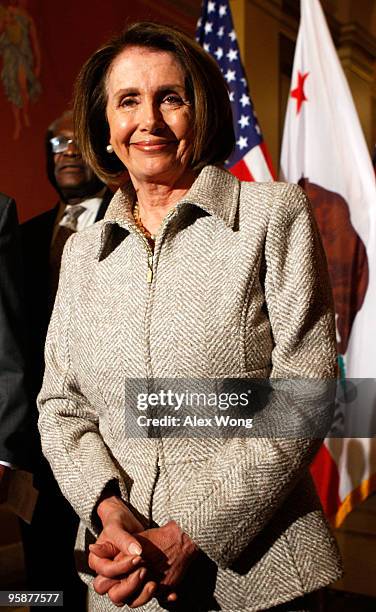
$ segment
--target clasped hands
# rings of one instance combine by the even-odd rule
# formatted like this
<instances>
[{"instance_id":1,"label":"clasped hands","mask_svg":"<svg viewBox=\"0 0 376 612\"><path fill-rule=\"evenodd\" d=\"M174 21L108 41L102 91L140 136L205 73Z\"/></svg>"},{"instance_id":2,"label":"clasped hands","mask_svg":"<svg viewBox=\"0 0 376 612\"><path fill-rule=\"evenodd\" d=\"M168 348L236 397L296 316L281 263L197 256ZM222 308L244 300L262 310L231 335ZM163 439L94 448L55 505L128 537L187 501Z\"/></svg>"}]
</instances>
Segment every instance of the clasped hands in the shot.
<instances>
[{"instance_id":1,"label":"clasped hands","mask_svg":"<svg viewBox=\"0 0 376 612\"><path fill-rule=\"evenodd\" d=\"M183 577L189 565L198 553L198 547L180 528L174 520L162 526L146 529L119 497L112 496L101 501L96 510L104 528L95 543L89 546L90 551L88 560L90 568L94 570L97 575L93 583L96 593L103 595L107 593L112 602L119 607L125 604L132 608L144 605L154 597L163 602L174 602L177 598L176 588Z\"/></svg>"}]
</instances>

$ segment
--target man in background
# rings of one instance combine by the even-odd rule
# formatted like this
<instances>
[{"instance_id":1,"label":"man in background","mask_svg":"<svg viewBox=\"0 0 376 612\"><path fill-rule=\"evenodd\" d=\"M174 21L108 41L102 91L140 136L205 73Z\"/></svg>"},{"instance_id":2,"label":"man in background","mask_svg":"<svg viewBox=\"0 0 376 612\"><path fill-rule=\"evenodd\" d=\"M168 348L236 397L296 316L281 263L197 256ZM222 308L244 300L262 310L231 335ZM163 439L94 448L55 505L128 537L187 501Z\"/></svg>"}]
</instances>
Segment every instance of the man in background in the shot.
<instances>
[{"instance_id":1,"label":"man in background","mask_svg":"<svg viewBox=\"0 0 376 612\"><path fill-rule=\"evenodd\" d=\"M22 290L21 254L19 240L17 212L14 200L0 193L0 501L6 500L7 486L11 467L29 467L30 458L28 454L28 435L29 405L25 388L25 368L23 344L24 340L24 323L22 311Z\"/></svg>"},{"instance_id":2,"label":"man in background","mask_svg":"<svg viewBox=\"0 0 376 612\"><path fill-rule=\"evenodd\" d=\"M44 343L57 288L62 254L65 243L72 233L82 230L103 218L112 194L83 160L74 138L72 112L67 111L49 126L46 139L47 157L47 176L60 197L54 208L33 218L22 225L22 242L25 264L26 300L30 350L30 374L34 416L34 486L40 491L31 524L22 526L25 551L25 559L30 588L42 590L64 590L64 609L77 612L86 610L86 588L79 578L75 567L73 550L79 519L60 491L47 462L42 455L37 427L37 412L35 401L41 387L44 369Z\"/></svg>"},{"instance_id":3,"label":"man in background","mask_svg":"<svg viewBox=\"0 0 376 612\"><path fill-rule=\"evenodd\" d=\"M22 236L25 258L27 289L27 297L31 298L29 304L33 335L32 342L34 349L38 346L38 354L42 359L38 364L39 377L34 378L37 393L41 386L44 365L43 361L43 353L45 338L58 283L61 258L65 242L72 233L82 230L103 218L112 194L84 161L74 139L72 111L65 111L62 116L54 121L48 129L46 139L47 165L47 176L60 198L53 208L33 218L22 225Z\"/></svg>"},{"instance_id":4,"label":"man in background","mask_svg":"<svg viewBox=\"0 0 376 612\"><path fill-rule=\"evenodd\" d=\"M31 219L21 226L22 242L25 262L26 280L26 296L33 362L32 383L35 395L39 393L41 387L44 368L44 344L58 283L61 259L64 246L69 236L76 231L80 231L103 218L113 194L84 161L74 139L72 111L67 111L50 125L46 134L47 174L48 178L60 198L53 208Z\"/></svg>"}]
</instances>

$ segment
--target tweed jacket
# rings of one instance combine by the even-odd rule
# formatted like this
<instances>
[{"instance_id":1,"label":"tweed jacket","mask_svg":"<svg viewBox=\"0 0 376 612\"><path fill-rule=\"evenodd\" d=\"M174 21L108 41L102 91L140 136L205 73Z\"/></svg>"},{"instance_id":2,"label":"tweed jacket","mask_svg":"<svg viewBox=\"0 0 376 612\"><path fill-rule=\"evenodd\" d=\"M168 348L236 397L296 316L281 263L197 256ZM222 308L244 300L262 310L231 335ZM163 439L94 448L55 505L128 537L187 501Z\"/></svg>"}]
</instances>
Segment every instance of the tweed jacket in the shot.
<instances>
[{"instance_id":1,"label":"tweed jacket","mask_svg":"<svg viewBox=\"0 0 376 612\"><path fill-rule=\"evenodd\" d=\"M115 194L104 220L71 238L66 245L56 303L46 342L46 373L39 399L41 444L64 494L81 518L76 554L83 578L91 583L90 569L85 564L87 548L98 528L92 512L106 484L117 483L122 495L146 520L162 524L174 519L203 550L202 559L192 568L177 610L221 610L231 612L263 610L320 588L341 576L341 563L308 474L308 466L318 445L318 440L278 438L191 439L137 438L127 436L124 423L125 380L140 378L210 378L229 376L289 378L329 378L335 376L335 340L331 294L322 247L307 198L298 186L279 183L242 183L223 170L209 165L202 170L192 187L164 221L157 238L153 258L131 215L134 193L131 186ZM90 610L116 610L107 597L98 596L90 589ZM161 609L156 599L140 609L150 612Z\"/></svg>"}]
</instances>

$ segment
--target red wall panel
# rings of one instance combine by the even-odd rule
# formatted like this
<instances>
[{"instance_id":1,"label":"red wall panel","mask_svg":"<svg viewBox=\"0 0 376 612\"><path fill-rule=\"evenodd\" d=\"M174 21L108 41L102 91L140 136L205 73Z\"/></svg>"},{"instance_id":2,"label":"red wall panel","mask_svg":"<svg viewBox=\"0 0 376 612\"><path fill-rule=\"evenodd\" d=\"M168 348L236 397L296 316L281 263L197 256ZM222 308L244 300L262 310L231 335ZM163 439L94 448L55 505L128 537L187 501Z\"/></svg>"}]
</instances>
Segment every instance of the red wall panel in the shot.
<instances>
[{"instance_id":1,"label":"red wall panel","mask_svg":"<svg viewBox=\"0 0 376 612\"><path fill-rule=\"evenodd\" d=\"M16 198L20 219L23 221L53 206L56 201L56 194L47 181L45 166L44 137L49 124L65 110L71 99L72 85L81 65L94 50L112 34L122 29L125 24L138 20L149 19L176 25L193 35L200 8L200 0L184 4L163 0L156 2L149 0L112 0L108 3L101 0L65 0L61 3L54 0L3 0L0 4L0 68L1 72L0 87L0 190ZM14 139L15 124L12 105L6 95L5 82L7 73L17 78L17 62L22 53L22 44L32 47L32 22L34 23L41 54L41 67L40 76L41 92L38 98L29 108L30 127L26 127L23 122L19 137ZM4 59L8 65L4 74Z\"/></svg>"}]
</instances>

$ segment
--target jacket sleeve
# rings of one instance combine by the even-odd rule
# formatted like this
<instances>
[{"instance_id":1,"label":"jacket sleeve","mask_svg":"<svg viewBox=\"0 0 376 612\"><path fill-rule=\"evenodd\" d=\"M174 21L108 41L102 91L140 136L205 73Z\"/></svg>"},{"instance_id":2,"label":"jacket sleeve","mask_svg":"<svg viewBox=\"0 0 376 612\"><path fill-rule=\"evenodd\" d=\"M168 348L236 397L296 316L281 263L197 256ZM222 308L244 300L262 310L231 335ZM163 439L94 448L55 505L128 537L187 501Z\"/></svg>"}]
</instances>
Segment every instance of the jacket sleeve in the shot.
<instances>
[{"instance_id":1,"label":"jacket sleeve","mask_svg":"<svg viewBox=\"0 0 376 612\"><path fill-rule=\"evenodd\" d=\"M19 242L17 212L14 200L9 199L4 196L0 196L1 200L0 221L0 460L22 467L28 467L29 463L27 436L30 409L25 388L24 335L24 323L22 309L22 279L20 246Z\"/></svg>"},{"instance_id":2,"label":"jacket sleeve","mask_svg":"<svg viewBox=\"0 0 376 612\"><path fill-rule=\"evenodd\" d=\"M72 293L74 289L75 263L74 248L74 234L66 243L63 255L58 290L46 340L45 353L45 371L43 385L37 400L40 413L38 425L40 432L43 452L50 463L56 479L63 493L87 527L94 533L98 534L98 525L93 511L104 490L111 487L127 501L128 495L124 482L99 432L99 421L97 412L81 392L72 367L70 351L72 323L74 315L72 304ZM97 458L93 466L93 457Z\"/></svg>"},{"instance_id":3,"label":"jacket sleeve","mask_svg":"<svg viewBox=\"0 0 376 612\"><path fill-rule=\"evenodd\" d=\"M333 387L336 369L335 331L331 292L324 254L308 200L300 187L274 184L274 203L271 211L265 246L266 275L265 280L265 296L274 342L271 377L284 380L290 387L298 379L292 394L297 412L302 419L304 430L304 409L312 416L316 403L326 405L326 382ZM174 501L174 518L207 555L223 568L230 566L247 546L263 529L306 470L321 442L317 437L308 433L302 435L235 438L224 443L221 451L210 459L182 489L178 500ZM317 389L314 380L308 390L303 379L317 379ZM268 408L272 411L278 409L278 402ZM270 381L278 386L280 380Z\"/></svg>"}]
</instances>

